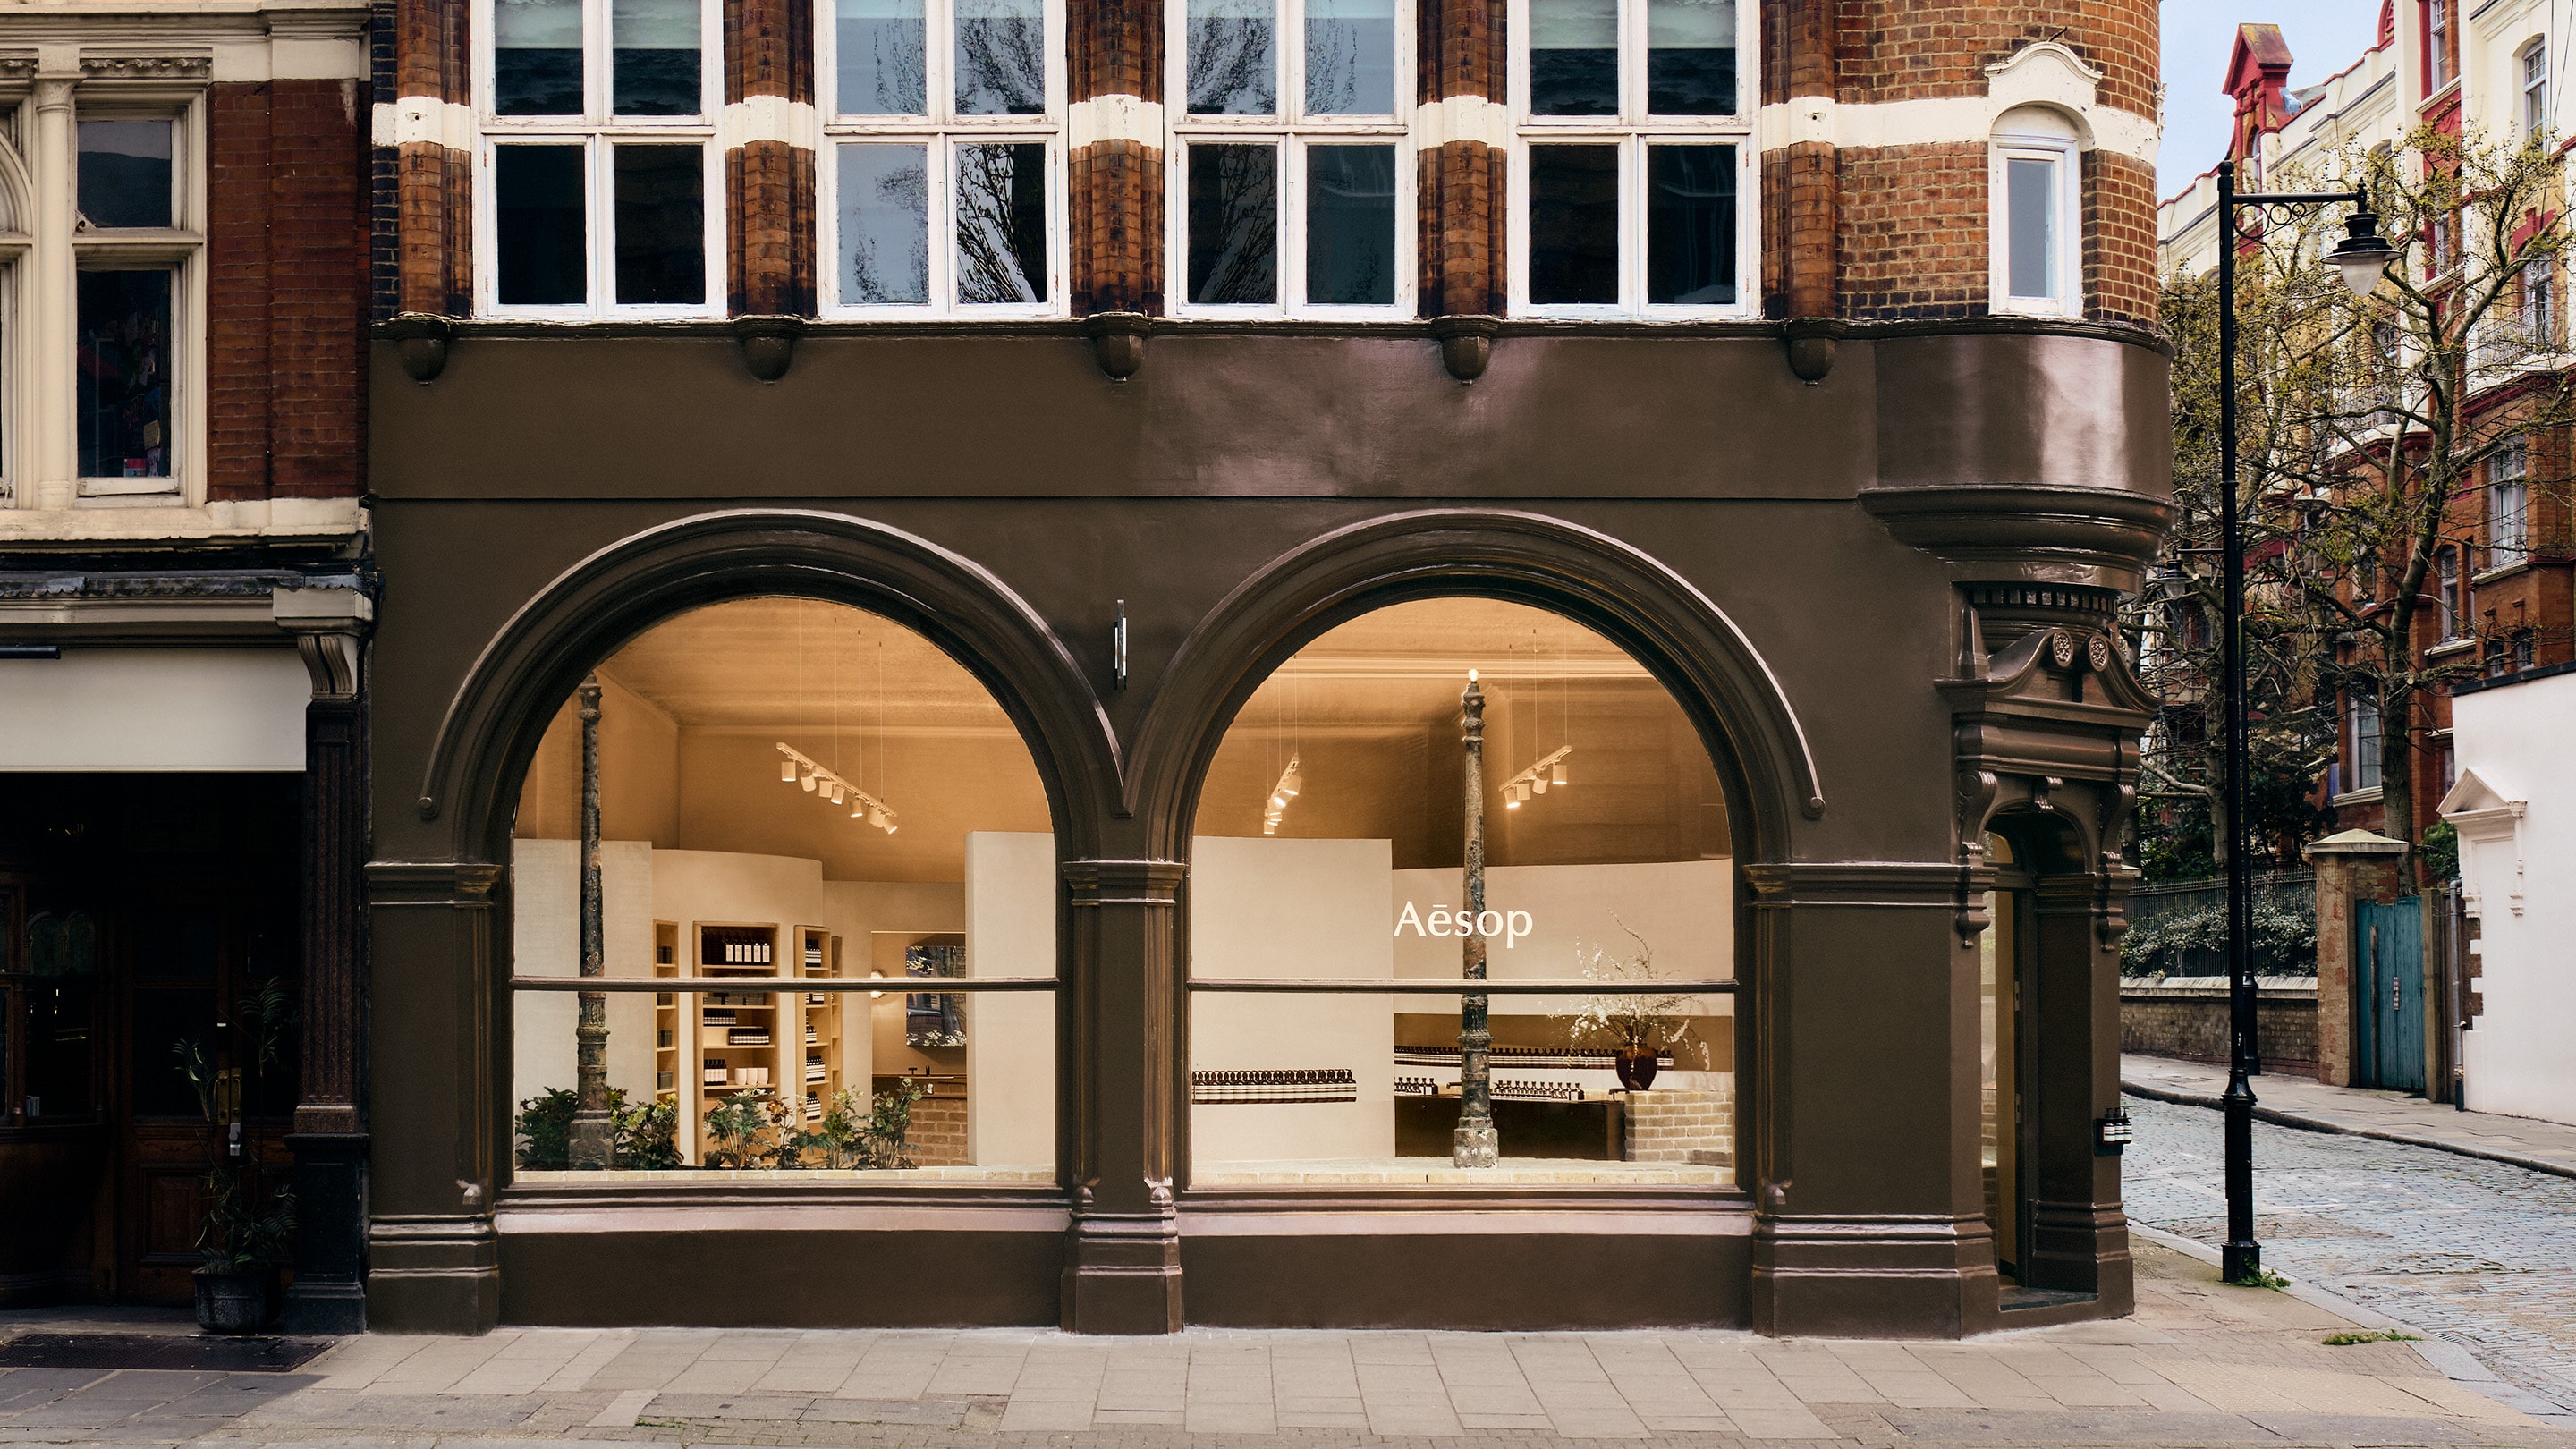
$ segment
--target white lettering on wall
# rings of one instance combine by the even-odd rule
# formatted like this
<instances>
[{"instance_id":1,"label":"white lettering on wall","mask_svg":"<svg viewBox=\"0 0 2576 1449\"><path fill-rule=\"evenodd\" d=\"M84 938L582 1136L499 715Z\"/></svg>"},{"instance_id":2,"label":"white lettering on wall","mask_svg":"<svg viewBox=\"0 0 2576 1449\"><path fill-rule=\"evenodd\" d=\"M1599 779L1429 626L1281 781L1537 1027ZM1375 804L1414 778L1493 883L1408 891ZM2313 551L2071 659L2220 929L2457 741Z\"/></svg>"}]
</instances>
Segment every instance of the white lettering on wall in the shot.
<instances>
[{"instance_id":1,"label":"white lettering on wall","mask_svg":"<svg viewBox=\"0 0 2576 1449\"><path fill-rule=\"evenodd\" d=\"M1435 904L1427 914L1419 912L1413 902L1407 901L1396 921L1392 935L1400 936L1410 929L1414 935L1446 939L1453 938L1503 936L1507 950L1516 947L1518 939L1534 932L1534 917L1525 910L1498 911L1489 909L1480 913L1454 912L1445 904Z\"/></svg>"}]
</instances>

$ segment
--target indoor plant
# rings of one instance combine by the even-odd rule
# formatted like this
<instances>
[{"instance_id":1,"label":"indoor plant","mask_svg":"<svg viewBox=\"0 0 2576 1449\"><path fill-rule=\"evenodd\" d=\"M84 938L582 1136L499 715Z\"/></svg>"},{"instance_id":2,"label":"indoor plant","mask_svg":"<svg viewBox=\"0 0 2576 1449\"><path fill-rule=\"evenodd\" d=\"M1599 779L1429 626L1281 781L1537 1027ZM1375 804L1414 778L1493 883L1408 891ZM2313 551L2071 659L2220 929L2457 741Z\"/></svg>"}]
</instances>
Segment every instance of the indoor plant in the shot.
<instances>
[{"instance_id":1,"label":"indoor plant","mask_svg":"<svg viewBox=\"0 0 2576 1449\"><path fill-rule=\"evenodd\" d=\"M1688 1028L1682 1009L1689 1003L1688 993L1620 993L1583 997L1570 1027L1575 1044L1606 1047L1613 1053L1615 1069L1622 1086L1634 1092L1650 1088L1664 1051L1684 1041ZM1631 982L1659 980L1649 943L1614 914L1613 919L1638 945L1632 958L1612 957L1598 944L1587 953L1578 941L1575 957L1585 980Z\"/></svg>"},{"instance_id":2,"label":"indoor plant","mask_svg":"<svg viewBox=\"0 0 2576 1449\"><path fill-rule=\"evenodd\" d=\"M283 1187L276 1190L265 1213L259 1210L241 1176L217 1166L204 1179L207 1195L205 1220L198 1241L203 1264L193 1273L197 1317L201 1328L215 1333L250 1333L260 1329L271 1318L276 1270L288 1261L295 1224L293 1191Z\"/></svg>"}]
</instances>

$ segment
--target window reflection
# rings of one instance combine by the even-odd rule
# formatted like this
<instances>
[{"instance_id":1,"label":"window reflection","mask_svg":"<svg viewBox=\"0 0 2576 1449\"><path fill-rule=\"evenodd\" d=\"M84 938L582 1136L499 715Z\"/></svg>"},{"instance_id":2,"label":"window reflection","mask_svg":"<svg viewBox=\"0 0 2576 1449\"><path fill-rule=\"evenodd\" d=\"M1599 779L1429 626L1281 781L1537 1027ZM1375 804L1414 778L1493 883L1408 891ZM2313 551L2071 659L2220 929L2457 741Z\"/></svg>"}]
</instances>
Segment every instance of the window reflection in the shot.
<instances>
[{"instance_id":1,"label":"window reflection","mask_svg":"<svg viewBox=\"0 0 2576 1449\"><path fill-rule=\"evenodd\" d=\"M1192 144L1188 151L1189 294L1193 302L1212 304L1268 304L1277 300L1277 147L1264 144Z\"/></svg>"},{"instance_id":2,"label":"window reflection","mask_svg":"<svg viewBox=\"0 0 2576 1449\"><path fill-rule=\"evenodd\" d=\"M961 114L1040 114L1045 110L1046 40L1042 0L956 0L956 110Z\"/></svg>"}]
</instances>

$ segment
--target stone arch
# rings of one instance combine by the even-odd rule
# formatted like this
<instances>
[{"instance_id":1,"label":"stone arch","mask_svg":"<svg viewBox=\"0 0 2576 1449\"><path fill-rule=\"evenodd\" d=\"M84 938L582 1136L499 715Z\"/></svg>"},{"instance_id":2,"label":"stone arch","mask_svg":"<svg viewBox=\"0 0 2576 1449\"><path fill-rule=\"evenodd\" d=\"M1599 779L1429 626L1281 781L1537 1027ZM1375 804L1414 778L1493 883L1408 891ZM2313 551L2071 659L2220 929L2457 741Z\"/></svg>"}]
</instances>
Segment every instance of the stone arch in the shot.
<instances>
[{"instance_id":1,"label":"stone arch","mask_svg":"<svg viewBox=\"0 0 2576 1449\"><path fill-rule=\"evenodd\" d=\"M520 608L486 645L450 701L425 769L416 808L424 820L443 821L451 859L505 860L512 801L552 714L589 668L653 625L690 608L755 596L793 596L862 608L919 632L948 653L994 696L1019 730L1045 787L1062 854L1086 854L1121 772L1118 745L1096 696L1063 643L1031 607L982 566L914 535L847 515L803 510L729 510L677 520L609 545L567 569Z\"/></svg>"}]
</instances>

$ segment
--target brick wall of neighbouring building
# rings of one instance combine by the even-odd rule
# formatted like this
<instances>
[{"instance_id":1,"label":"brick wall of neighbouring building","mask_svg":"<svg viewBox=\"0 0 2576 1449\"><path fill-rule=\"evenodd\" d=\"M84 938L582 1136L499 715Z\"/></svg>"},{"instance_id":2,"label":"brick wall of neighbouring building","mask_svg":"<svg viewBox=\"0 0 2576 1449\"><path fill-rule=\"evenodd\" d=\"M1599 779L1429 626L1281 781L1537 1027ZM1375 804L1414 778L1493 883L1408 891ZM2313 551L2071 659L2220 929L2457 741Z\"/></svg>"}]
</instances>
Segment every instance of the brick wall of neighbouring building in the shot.
<instances>
[{"instance_id":1,"label":"brick wall of neighbouring building","mask_svg":"<svg viewBox=\"0 0 2576 1449\"><path fill-rule=\"evenodd\" d=\"M913 1107L907 1139L911 1156L919 1166L961 1166L969 1163L967 1102L963 1095L952 1096L942 1095L918 1100Z\"/></svg>"},{"instance_id":2,"label":"brick wall of neighbouring building","mask_svg":"<svg viewBox=\"0 0 2576 1449\"><path fill-rule=\"evenodd\" d=\"M1632 1091L1625 1095L1624 1159L1633 1162L1695 1162L1722 1164L1731 1161L1733 1141L1732 1093L1722 1089Z\"/></svg>"},{"instance_id":3,"label":"brick wall of neighbouring building","mask_svg":"<svg viewBox=\"0 0 2576 1449\"><path fill-rule=\"evenodd\" d=\"M2123 1051L2213 1063L2226 1061L2230 1028L2230 997L2224 977L2171 977L2158 980L2123 980L2121 1010ZM2314 1072L2318 1058L2318 1006L2315 982L2308 978L2261 978L2257 1009L2258 1049L2268 1067L2295 1072Z\"/></svg>"}]
</instances>

